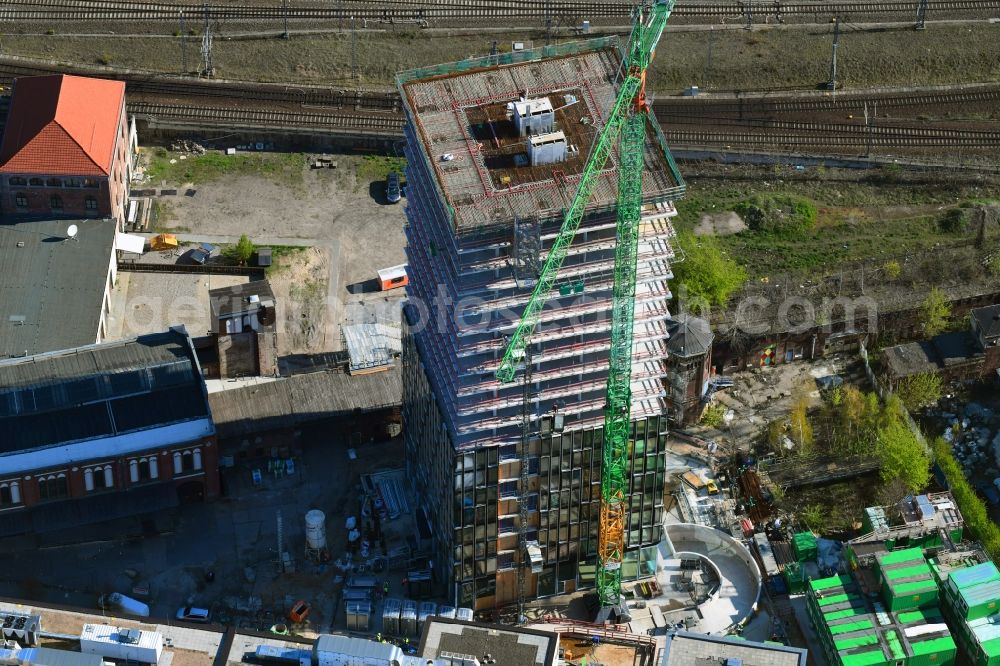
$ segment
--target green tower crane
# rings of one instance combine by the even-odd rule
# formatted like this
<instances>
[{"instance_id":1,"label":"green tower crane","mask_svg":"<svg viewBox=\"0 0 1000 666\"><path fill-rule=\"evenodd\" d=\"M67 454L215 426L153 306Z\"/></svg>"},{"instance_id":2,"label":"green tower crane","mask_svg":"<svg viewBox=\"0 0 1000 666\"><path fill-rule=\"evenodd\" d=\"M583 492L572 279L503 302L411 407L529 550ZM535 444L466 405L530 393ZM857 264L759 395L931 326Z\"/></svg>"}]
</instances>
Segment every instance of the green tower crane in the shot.
<instances>
[{"instance_id":1,"label":"green tower crane","mask_svg":"<svg viewBox=\"0 0 1000 666\"><path fill-rule=\"evenodd\" d=\"M601 487L602 497L598 551L597 588L602 607L619 606L621 589L621 566L624 553L625 519L628 509L628 450L631 426L631 373L634 307L645 135L650 112L645 95L646 72L676 0L655 0L654 6L637 9L623 64L623 78L608 120L600 132L585 166L576 192L546 259L520 321L509 341L496 374L501 382L508 383L513 381L544 306L550 296L569 247L582 220L600 171L604 168L615 144L619 142L619 169L610 357L605 409Z\"/></svg>"}]
</instances>

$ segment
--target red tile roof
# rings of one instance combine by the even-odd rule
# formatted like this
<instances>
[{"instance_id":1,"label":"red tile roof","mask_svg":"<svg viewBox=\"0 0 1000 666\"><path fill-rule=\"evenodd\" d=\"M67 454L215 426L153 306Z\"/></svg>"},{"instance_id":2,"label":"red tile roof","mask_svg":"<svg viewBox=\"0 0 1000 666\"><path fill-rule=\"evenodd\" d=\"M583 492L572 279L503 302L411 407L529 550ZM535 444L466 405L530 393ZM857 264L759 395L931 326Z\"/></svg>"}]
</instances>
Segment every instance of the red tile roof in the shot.
<instances>
[{"instance_id":1,"label":"red tile roof","mask_svg":"<svg viewBox=\"0 0 1000 666\"><path fill-rule=\"evenodd\" d=\"M16 78L13 98L0 150L0 173L52 174L57 175L110 176L119 120L124 102L125 82L62 75Z\"/></svg>"}]
</instances>

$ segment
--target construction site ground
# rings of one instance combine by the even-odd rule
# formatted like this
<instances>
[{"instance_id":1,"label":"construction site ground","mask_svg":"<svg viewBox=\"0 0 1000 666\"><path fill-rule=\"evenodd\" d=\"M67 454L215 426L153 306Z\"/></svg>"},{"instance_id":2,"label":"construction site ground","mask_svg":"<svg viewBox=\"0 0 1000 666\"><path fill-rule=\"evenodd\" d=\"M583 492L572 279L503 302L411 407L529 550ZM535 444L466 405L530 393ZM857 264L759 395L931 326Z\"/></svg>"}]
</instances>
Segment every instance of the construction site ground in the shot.
<instances>
[{"instance_id":1,"label":"construction site ground","mask_svg":"<svg viewBox=\"0 0 1000 666\"><path fill-rule=\"evenodd\" d=\"M292 626L294 633L307 636L344 627L344 613L337 594L347 573L331 563L319 564L305 561L304 514L314 507L325 511L328 546L333 561L343 556L347 542L346 517L360 516L360 475L392 468L403 458L400 439L355 446L353 459L348 453L348 444L325 427L303 428L299 436L304 454L294 459L295 474L278 476L268 472L267 460L239 464L222 472L226 496L212 503L187 505L157 517L158 534L146 534L139 538L125 538L137 531L128 522L84 528L37 547L33 540L8 540L1 545L6 562L0 585L0 596L95 609L98 595L116 590L147 602L156 621L168 625L179 607L189 604L209 608L217 621L245 629L265 630L282 621L291 603L301 598L313 604L306 624ZM412 513L382 524L388 549L404 543L413 530ZM277 565L279 511L281 516L283 545L294 561L296 573L280 574ZM390 585L390 595L402 598L405 570L391 570L381 574ZM260 486L252 484L251 471L255 466L264 472ZM148 584L149 597L131 593L136 584ZM72 633L69 626L62 629L47 625L48 630ZM281 442L274 438L267 443L280 448ZM215 581L209 583L206 573L213 572Z\"/></svg>"}]
</instances>

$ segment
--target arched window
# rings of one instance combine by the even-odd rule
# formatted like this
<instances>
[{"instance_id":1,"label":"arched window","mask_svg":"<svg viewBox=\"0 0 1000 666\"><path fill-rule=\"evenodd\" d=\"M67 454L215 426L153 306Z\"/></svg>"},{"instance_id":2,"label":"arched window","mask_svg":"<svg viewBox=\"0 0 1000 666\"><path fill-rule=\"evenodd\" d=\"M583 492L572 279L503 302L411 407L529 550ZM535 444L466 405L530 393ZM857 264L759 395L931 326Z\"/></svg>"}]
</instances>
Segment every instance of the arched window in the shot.
<instances>
[{"instance_id":1,"label":"arched window","mask_svg":"<svg viewBox=\"0 0 1000 666\"><path fill-rule=\"evenodd\" d=\"M138 460L132 459L129 464L130 470L130 480L133 484L139 482L139 475Z\"/></svg>"},{"instance_id":2,"label":"arched window","mask_svg":"<svg viewBox=\"0 0 1000 666\"><path fill-rule=\"evenodd\" d=\"M106 465L103 470L104 482L104 486L107 488L114 488L114 480L113 469L111 465Z\"/></svg>"},{"instance_id":3,"label":"arched window","mask_svg":"<svg viewBox=\"0 0 1000 666\"><path fill-rule=\"evenodd\" d=\"M45 184L49 187L62 187L62 180L59 178L48 178Z\"/></svg>"},{"instance_id":4,"label":"arched window","mask_svg":"<svg viewBox=\"0 0 1000 666\"><path fill-rule=\"evenodd\" d=\"M183 455L179 452L174 452L173 457L174 474L179 475L183 473Z\"/></svg>"},{"instance_id":5,"label":"arched window","mask_svg":"<svg viewBox=\"0 0 1000 666\"><path fill-rule=\"evenodd\" d=\"M86 210L91 211L97 211L97 200L92 196L87 196L85 199L85 206Z\"/></svg>"},{"instance_id":6,"label":"arched window","mask_svg":"<svg viewBox=\"0 0 1000 666\"><path fill-rule=\"evenodd\" d=\"M158 479L158 461L155 455L149 458L149 475L150 479Z\"/></svg>"},{"instance_id":7,"label":"arched window","mask_svg":"<svg viewBox=\"0 0 1000 666\"><path fill-rule=\"evenodd\" d=\"M40 187L45 185L43 179L36 177L32 177L29 182L30 186L35 187Z\"/></svg>"},{"instance_id":8,"label":"arched window","mask_svg":"<svg viewBox=\"0 0 1000 666\"><path fill-rule=\"evenodd\" d=\"M94 473L93 469L88 468L84 470L84 475L85 489L88 493L95 489L94 478Z\"/></svg>"},{"instance_id":9,"label":"arched window","mask_svg":"<svg viewBox=\"0 0 1000 666\"><path fill-rule=\"evenodd\" d=\"M68 488L67 479L65 473L61 473L57 475L52 475L42 478L40 477L38 481L39 489L39 496L41 500L51 500L63 498L68 496Z\"/></svg>"},{"instance_id":10,"label":"arched window","mask_svg":"<svg viewBox=\"0 0 1000 666\"><path fill-rule=\"evenodd\" d=\"M202 470L202 457L200 448L196 448L193 452L193 468L196 470Z\"/></svg>"},{"instance_id":11,"label":"arched window","mask_svg":"<svg viewBox=\"0 0 1000 666\"><path fill-rule=\"evenodd\" d=\"M4 508L20 504L21 501L18 481L0 483L0 508Z\"/></svg>"},{"instance_id":12,"label":"arched window","mask_svg":"<svg viewBox=\"0 0 1000 666\"><path fill-rule=\"evenodd\" d=\"M11 186L24 186L28 184L25 178L17 176L12 176L8 178L8 184Z\"/></svg>"},{"instance_id":13,"label":"arched window","mask_svg":"<svg viewBox=\"0 0 1000 666\"><path fill-rule=\"evenodd\" d=\"M62 198L58 195L52 195L50 198L50 206L53 211L63 210L63 203Z\"/></svg>"},{"instance_id":14,"label":"arched window","mask_svg":"<svg viewBox=\"0 0 1000 666\"><path fill-rule=\"evenodd\" d=\"M88 188L98 188L99 184L97 180L92 178L87 178L83 180L83 187Z\"/></svg>"},{"instance_id":15,"label":"arched window","mask_svg":"<svg viewBox=\"0 0 1000 666\"><path fill-rule=\"evenodd\" d=\"M72 187L77 188L81 186L81 180L78 178L68 178L64 180L64 187Z\"/></svg>"},{"instance_id":16,"label":"arched window","mask_svg":"<svg viewBox=\"0 0 1000 666\"><path fill-rule=\"evenodd\" d=\"M15 203L17 207L22 208L26 208L28 205L28 201L26 196L23 192L19 192L15 194Z\"/></svg>"}]
</instances>

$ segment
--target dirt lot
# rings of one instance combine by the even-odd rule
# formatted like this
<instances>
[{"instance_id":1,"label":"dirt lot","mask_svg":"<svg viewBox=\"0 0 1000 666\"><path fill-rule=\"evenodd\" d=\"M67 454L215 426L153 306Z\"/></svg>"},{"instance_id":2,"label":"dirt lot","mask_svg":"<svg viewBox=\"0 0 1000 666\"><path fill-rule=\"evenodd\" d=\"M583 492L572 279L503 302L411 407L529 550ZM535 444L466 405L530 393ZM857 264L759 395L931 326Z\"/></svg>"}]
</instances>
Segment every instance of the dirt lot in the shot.
<instances>
[{"instance_id":1,"label":"dirt lot","mask_svg":"<svg viewBox=\"0 0 1000 666\"><path fill-rule=\"evenodd\" d=\"M384 172L389 168L402 168L400 161L373 157L337 156L337 170L310 170L305 155L274 153L255 153L252 160L230 160L216 151L201 157L171 153L144 151L143 164L147 167L154 161L146 187L173 188L193 195L158 197L156 230L179 233L181 240L232 243L245 233L257 244L276 247L275 265L268 275L278 300L280 354L314 353L341 349L340 323L349 304L376 298L383 303L383 294L371 293L376 270L405 262L404 204L386 204L384 197ZM141 294L157 295L159 275L140 278L131 299ZM205 327L197 320L197 328L188 327L193 333ZM397 300L402 294L390 294L390 300Z\"/></svg>"},{"instance_id":2,"label":"dirt lot","mask_svg":"<svg viewBox=\"0 0 1000 666\"><path fill-rule=\"evenodd\" d=\"M828 77L832 25L785 28L767 27L748 32L720 27L712 32L668 31L652 67L651 84L658 91L677 91L693 84L709 89L813 88ZM936 24L919 34L908 28L863 29L852 26L842 35L839 51L839 76L845 87L868 87L879 84L920 85L996 80L1000 74L1000 26L981 24L949 25ZM327 35L296 35L291 39L227 39L227 33L239 31L239 27L218 26L212 55L218 77L264 80L350 83L352 42L350 32ZM543 35L530 32L490 35L475 33L435 34L404 28L386 32L358 32L356 54L361 86L391 86L396 71L488 53L493 38L506 45L512 40L542 43ZM52 35L43 34L46 26L33 27L34 35L5 35L4 52L76 63L179 72L181 60L181 38L168 35L108 39L99 26L90 37L67 37L68 25L54 25ZM198 37L188 39L188 60L196 59ZM173 31L176 26L159 26L158 31ZM711 41L711 68L706 68Z\"/></svg>"}]
</instances>

